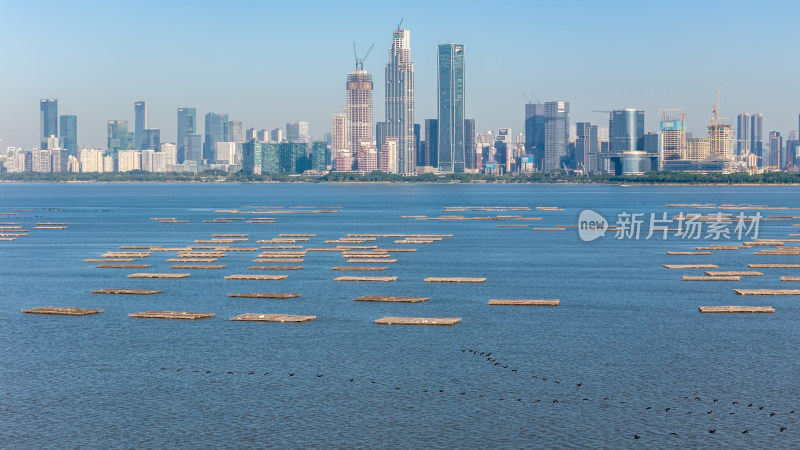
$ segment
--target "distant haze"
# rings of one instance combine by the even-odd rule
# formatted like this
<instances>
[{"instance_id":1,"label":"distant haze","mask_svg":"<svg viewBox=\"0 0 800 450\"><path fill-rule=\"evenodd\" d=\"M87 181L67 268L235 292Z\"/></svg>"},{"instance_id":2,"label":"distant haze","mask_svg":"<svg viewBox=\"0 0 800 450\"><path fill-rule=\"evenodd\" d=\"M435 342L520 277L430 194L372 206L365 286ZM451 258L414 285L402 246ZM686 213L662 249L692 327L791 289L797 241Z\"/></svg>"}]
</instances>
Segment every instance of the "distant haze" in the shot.
<instances>
[{"instance_id":1,"label":"distant haze","mask_svg":"<svg viewBox=\"0 0 800 450\"><path fill-rule=\"evenodd\" d=\"M201 128L206 112L226 113L249 129L283 128L288 121L309 121L312 136L320 140L330 129L330 117L345 104L345 77L354 67L352 40L357 42L361 56L376 43L363 67L374 75L375 121L384 120L384 73L393 30L402 18L402 27L411 31L411 57L415 65L415 122L436 117L436 44L451 42L465 44L466 116L475 119L477 132L509 126L515 135L522 131L525 99L522 93L542 101L561 100L571 102L570 122L589 121L606 128L608 115L591 111L633 107L646 110L646 131L656 131L659 108L686 108L688 130L702 136L721 84L720 114L734 124L738 112L762 113L764 137L773 129L785 136L797 128L800 109L800 39L798 35L799 1L607 2L587 1L453 2L408 1L389 5L378 2L199 2L195 1L85 2L15 2L0 0L0 137L6 146L38 147L39 143L39 98L58 98L58 113L78 115L79 147L106 148L106 120L128 120L133 129L133 102L143 100L149 104L149 127L161 129L161 142L175 141L177 107L196 107Z\"/></svg>"}]
</instances>

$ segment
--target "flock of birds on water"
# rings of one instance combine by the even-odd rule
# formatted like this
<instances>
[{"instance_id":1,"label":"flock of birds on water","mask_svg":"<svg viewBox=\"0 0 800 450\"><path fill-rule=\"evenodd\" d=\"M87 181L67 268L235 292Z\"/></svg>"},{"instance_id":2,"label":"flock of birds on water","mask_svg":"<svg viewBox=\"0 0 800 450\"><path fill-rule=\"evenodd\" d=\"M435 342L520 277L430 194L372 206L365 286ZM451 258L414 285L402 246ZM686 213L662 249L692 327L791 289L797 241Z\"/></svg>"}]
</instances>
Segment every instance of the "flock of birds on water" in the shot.
<instances>
[{"instance_id":1,"label":"flock of birds on water","mask_svg":"<svg viewBox=\"0 0 800 450\"><path fill-rule=\"evenodd\" d=\"M781 433L788 431L788 427L777 423L781 419L788 417L794 418L795 410L779 412L768 409L753 402L729 401L721 401L717 398L702 398L698 395L683 396L683 400L693 403L695 407L678 410L680 408L647 406L640 409L642 413L657 412L661 411L668 414L701 415L713 419L737 415L737 410L742 413L744 407L749 411L763 413L776 420L776 428ZM465 348L460 353L479 357L493 368L522 376L526 375L519 370L493 356L493 352L486 352ZM211 374L216 373L225 375L270 376L300 377L301 373L290 372L282 373L247 371L222 371L214 372L210 370L185 370L189 372L199 374ZM572 394L580 393L584 382L567 382L546 376L527 374L534 380L560 386L564 389L571 389ZM574 402L589 403L597 399L579 396L546 399L536 398L533 402L555 405ZM602 402L633 406L630 402L603 397ZM521 397L497 397L497 401L527 402ZM444 393L450 390L440 389L421 389L423 393L435 392ZM183 368L171 369L162 366L161 371L185 372ZM739 432L743 435L749 435L754 428L745 428ZM385 385L386 383L374 380L369 380L370 384ZM323 379L325 374L315 372L315 379ZM708 428L708 434L717 434L717 428ZM632 434L631 439L641 439L644 435L638 434ZM468 392L461 390L455 390L459 395L466 396ZM356 378L347 378L347 382L352 383L360 380ZM669 436L679 436L678 432L670 432ZM477 398L486 398L486 394L478 394ZM394 387L394 391L402 391L402 387Z\"/></svg>"}]
</instances>

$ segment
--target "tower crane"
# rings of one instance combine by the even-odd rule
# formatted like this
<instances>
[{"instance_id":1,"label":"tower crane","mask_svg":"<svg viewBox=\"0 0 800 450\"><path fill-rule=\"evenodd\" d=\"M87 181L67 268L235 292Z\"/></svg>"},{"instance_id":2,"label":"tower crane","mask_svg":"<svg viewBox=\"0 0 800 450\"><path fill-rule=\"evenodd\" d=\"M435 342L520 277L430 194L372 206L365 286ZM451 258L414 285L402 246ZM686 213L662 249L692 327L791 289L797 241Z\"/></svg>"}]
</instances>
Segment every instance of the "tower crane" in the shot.
<instances>
[{"instance_id":1,"label":"tower crane","mask_svg":"<svg viewBox=\"0 0 800 450\"><path fill-rule=\"evenodd\" d=\"M353 46L356 68L358 70L363 70L363 64L369 55L374 46L374 43L372 44L364 56L360 58L358 56L357 49L355 41L353 41Z\"/></svg>"}]
</instances>

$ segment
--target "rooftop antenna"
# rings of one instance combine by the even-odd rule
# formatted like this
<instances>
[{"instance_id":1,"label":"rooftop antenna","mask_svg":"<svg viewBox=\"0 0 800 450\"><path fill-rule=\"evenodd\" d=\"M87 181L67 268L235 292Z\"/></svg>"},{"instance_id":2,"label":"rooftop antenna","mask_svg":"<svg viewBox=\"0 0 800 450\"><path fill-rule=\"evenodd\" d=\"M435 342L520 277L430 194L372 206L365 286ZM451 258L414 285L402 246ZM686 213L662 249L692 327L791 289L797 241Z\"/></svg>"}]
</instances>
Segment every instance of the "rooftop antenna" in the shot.
<instances>
[{"instance_id":1,"label":"rooftop antenna","mask_svg":"<svg viewBox=\"0 0 800 450\"><path fill-rule=\"evenodd\" d=\"M363 64L369 55L374 46L374 43L371 45L367 52L363 57L359 58L358 55L355 41L353 41L353 45L355 61L357 70L363 70Z\"/></svg>"}]
</instances>

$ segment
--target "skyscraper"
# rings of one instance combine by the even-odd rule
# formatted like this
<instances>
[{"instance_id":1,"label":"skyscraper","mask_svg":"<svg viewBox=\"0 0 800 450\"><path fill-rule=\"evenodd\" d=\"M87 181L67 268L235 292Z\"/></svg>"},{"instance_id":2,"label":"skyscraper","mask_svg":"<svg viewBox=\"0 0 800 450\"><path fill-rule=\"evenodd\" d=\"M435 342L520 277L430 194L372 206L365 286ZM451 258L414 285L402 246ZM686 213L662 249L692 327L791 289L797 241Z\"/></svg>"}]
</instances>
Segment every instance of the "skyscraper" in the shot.
<instances>
[{"instance_id":1,"label":"skyscraper","mask_svg":"<svg viewBox=\"0 0 800 450\"><path fill-rule=\"evenodd\" d=\"M750 135L750 151L754 154L763 157L763 145L762 122L763 117L762 114L757 113L751 115Z\"/></svg>"},{"instance_id":2,"label":"skyscraper","mask_svg":"<svg viewBox=\"0 0 800 450\"><path fill-rule=\"evenodd\" d=\"M239 143L245 141L243 129L243 124L241 120L236 121L229 121L229 135L228 137L230 141Z\"/></svg>"},{"instance_id":3,"label":"skyscraper","mask_svg":"<svg viewBox=\"0 0 800 450\"><path fill-rule=\"evenodd\" d=\"M47 138L51 136L58 136L58 103L56 99L40 99L40 148L43 149L47 148Z\"/></svg>"},{"instance_id":4,"label":"skyscraper","mask_svg":"<svg viewBox=\"0 0 800 450\"><path fill-rule=\"evenodd\" d=\"M177 135L176 139L177 151L177 160L179 164L183 163L185 159L196 160L194 161L200 160L187 157L186 152L186 141L190 135L194 135L197 129L196 108L178 108L177 113Z\"/></svg>"},{"instance_id":5,"label":"skyscraper","mask_svg":"<svg viewBox=\"0 0 800 450\"><path fill-rule=\"evenodd\" d=\"M598 171L598 154L599 150L598 129L597 125L593 125L588 122L576 122L576 129L575 156L577 167L583 169L585 174L590 174Z\"/></svg>"},{"instance_id":6,"label":"skyscraper","mask_svg":"<svg viewBox=\"0 0 800 450\"><path fill-rule=\"evenodd\" d=\"M781 151L783 146L782 137L780 133L776 131L770 131L769 134L769 153L767 158L770 166L774 166L780 169L781 159Z\"/></svg>"},{"instance_id":7,"label":"skyscraper","mask_svg":"<svg viewBox=\"0 0 800 450\"><path fill-rule=\"evenodd\" d=\"M477 149L475 119L465 119L464 124L464 137L465 159L465 163L464 165L465 169L477 169L476 153Z\"/></svg>"},{"instance_id":8,"label":"skyscraper","mask_svg":"<svg viewBox=\"0 0 800 450\"><path fill-rule=\"evenodd\" d=\"M157 152L161 151L160 133L160 129L143 129L141 133L141 140L140 145L143 147L142 150L146 149L153 150Z\"/></svg>"},{"instance_id":9,"label":"skyscraper","mask_svg":"<svg viewBox=\"0 0 800 450\"><path fill-rule=\"evenodd\" d=\"M347 140L347 129L346 125L347 121L345 114L338 113L332 115L331 130L331 145L333 169L337 171L348 171L352 170L354 156Z\"/></svg>"},{"instance_id":10,"label":"skyscraper","mask_svg":"<svg viewBox=\"0 0 800 450\"><path fill-rule=\"evenodd\" d=\"M686 149L685 145L686 141L685 120L674 118L664 116L660 124L660 131L661 135L660 142L660 148L661 160L677 160L686 158Z\"/></svg>"},{"instance_id":11,"label":"skyscraper","mask_svg":"<svg viewBox=\"0 0 800 450\"><path fill-rule=\"evenodd\" d=\"M464 45L452 44L438 45L437 87L438 125L438 168L440 172L452 173L464 171L465 156L464 139L464 109L465 97L464 74Z\"/></svg>"},{"instance_id":12,"label":"skyscraper","mask_svg":"<svg viewBox=\"0 0 800 450\"><path fill-rule=\"evenodd\" d=\"M544 171L549 171L560 167L562 162L567 156L567 145L569 138L569 102L563 102L555 101L544 103L545 121L544 131L545 135L544 146Z\"/></svg>"},{"instance_id":13,"label":"skyscraper","mask_svg":"<svg viewBox=\"0 0 800 450\"><path fill-rule=\"evenodd\" d=\"M73 115L62 115L60 118L60 126L59 135L62 141L63 147L67 150L68 154L77 158L77 151L78 147L77 142L77 116Z\"/></svg>"},{"instance_id":14,"label":"skyscraper","mask_svg":"<svg viewBox=\"0 0 800 450\"><path fill-rule=\"evenodd\" d=\"M203 140L203 136L199 134L189 134L184 137L184 159L178 161L181 163L192 161L198 164L202 163L203 155L203 150L202 146Z\"/></svg>"},{"instance_id":15,"label":"skyscraper","mask_svg":"<svg viewBox=\"0 0 800 450\"><path fill-rule=\"evenodd\" d=\"M525 105L525 126L524 133L525 145L525 154L534 156L534 165L541 171L544 165L545 118L544 104L540 103L529 103Z\"/></svg>"},{"instance_id":16,"label":"skyscraper","mask_svg":"<svg viewBox=\"0 0 800 450\"><path fill-rule=\"evenodd\" d=\"M133 149L133 133L128 132L128 122L125 120L112 120L107 122L107 137L108 155L113 157L117 155L118 151L123 150L128 150Z\"/></svg>"},{"instance_id":17,"label":"skyscraper","mask_svg":"<svg viewBox=\"0 0 800 450\"><path fill-rule=\"evenodd\" d=\"M750 115L746 113L741 113L737 115L736 148L737 155L744 155L751 152L750 128L751 124Z\"/></svg>"},{"instance_id":18,"label":"skyscraper","mask_svg":"<svg viewBox=\"0 0 800 450\"><path fill-rule=\"evenodd\" d=\"M148 128L148 112L146 102L142 101L134 102L135 115L134 132L134 148L137 150L143 150L143 131Z\"/></svg>"},{"instance_id":19,"label":"skyscraper","mask_svg":"<svg viewBox=\"0 0 800 450\"><path fill-rule=\"evenodd\" d=\"M286 140L291 143L303 142L304 143L309 143L310 139L309 128L308 122L290 122L286 124Z\"/></svg>"},{"instance_id":20,"label":"skyscraper","mask_svg":"<svg viewBox=\"0 0 800 450\"><path fill-rule=\"evenodd\" d=\"M438 166L438 145L439 141L438 136L438 119L425 119L425 154L421 166L434 168Z\"/></svg>"},{"instance_id":21,"label":"skyscraper","mask_svg":"<svg viewBox=\"0 0 800 450\"><path fill-rule=\"evenodd\" d=\"M410 59L410 30L395 29L393 33L392 46L390 50L389 61L386 66L385 107L386 116L387 137L398 137L397 156L397 171L402 174L410 174L415 172L414 109L414 66ZM382 142L378 142L379 148Z\"/></svg>"},{"instance_id":22,"label":"skyscraper","mask_svg":"<svg viewBox=\"0 0 800 450\"><path fill-rule=\"evenodd\" d=\"M361 61L357 60L356 67L347 77L346 87L347 91L346 121L347 139L353 156L358 158L360 147L364 146L368 147L374 143L373 134L373 88L372 75L365 71ZM367 168L358 167L359 171ZM367 158L360 159L368 162ZM372 164L368 165L372 170Z\"/></svg>"},{"instance_id":23,"label":"skyscraper","mask_svg":"<svg viewBox=\"0 0 800 450\"><path fill-rule=\"evenodd\" d=\"M612 110L609 128L609 151L615 153L621 152L640 151L644 151L644 111L632 108Z\"/></svg>"},{"instance_id":24,"label":"skyscraper","mask_svg":"<svg viewBox=\"0 0 800 450\"><path fill-rule=\"evenodd\" d=\"M210 111L205 117L205 140L203 148L203 158L209 161L213 161L217 142L228 142L228 127L229 119L227 114L217 114Z\"/></svg>"}]
</instances>

